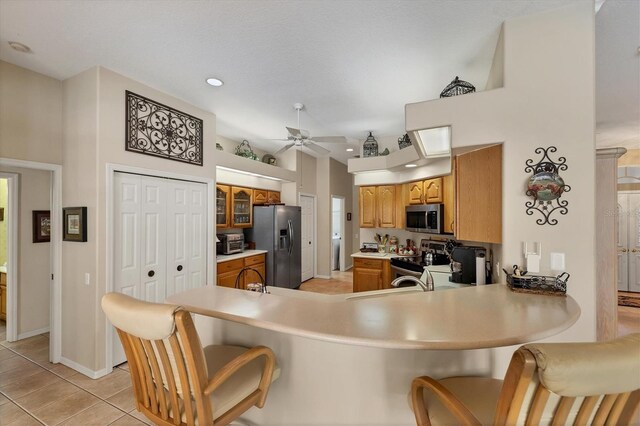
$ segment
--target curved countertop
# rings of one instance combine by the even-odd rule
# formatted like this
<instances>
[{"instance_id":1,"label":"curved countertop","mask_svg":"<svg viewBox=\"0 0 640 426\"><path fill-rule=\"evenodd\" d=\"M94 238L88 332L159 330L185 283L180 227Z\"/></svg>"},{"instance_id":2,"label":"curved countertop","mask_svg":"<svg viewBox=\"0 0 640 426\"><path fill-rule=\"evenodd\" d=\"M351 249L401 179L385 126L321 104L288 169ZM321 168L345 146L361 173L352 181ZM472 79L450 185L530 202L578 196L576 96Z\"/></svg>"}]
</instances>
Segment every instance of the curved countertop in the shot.
<instances>
[{"instance_id":1,"label":"curved countertop","mask_svg":"<svg viewBox=\"0 0 640 426\"><path fill-rule=\"evenodd\" d=\"M170 296L166 303L180 305L195 313L279 332L337 343L385 348L408 349L474 349L513 345L546 338L569 328L580 317L580 308L573 298L519 293L513 292L505 285L495 284L432 292L394 291L363 292L349 298L337 298L324 295L305 294L305 298L295 297L298 290L276 289L276 294L265 294L214 286L206 286Z\"/></svg>"}]
</instances>

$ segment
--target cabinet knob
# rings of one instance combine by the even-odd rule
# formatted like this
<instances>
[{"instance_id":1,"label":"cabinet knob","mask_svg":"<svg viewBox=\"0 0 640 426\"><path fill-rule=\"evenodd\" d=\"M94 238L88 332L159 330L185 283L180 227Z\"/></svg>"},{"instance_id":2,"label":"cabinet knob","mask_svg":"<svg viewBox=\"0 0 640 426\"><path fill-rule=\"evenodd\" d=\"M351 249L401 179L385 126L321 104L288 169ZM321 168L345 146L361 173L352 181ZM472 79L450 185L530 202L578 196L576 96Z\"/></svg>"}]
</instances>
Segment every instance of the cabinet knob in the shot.
<instances>
[{"instance_id":1,"label":"cabinet knob","mask_svg":"<svg viewBox=\"0 0 640 426\"><path fill-rule=\"evenodd\" d=\"M151 269L148 273L148 277L153 277L155 274L156 273L152 270Z\"/></svg>"},{"instance_id":2,"label":"cabinet knob","mask_svg":"<svg viewBox=\"0 0 640 426\"><path fill-rule=\"evenodd\" d=\"M178 265L177 267L177 271L181 271L183 270L183 266L182 265Z\"/></svg>"}]
</instances>

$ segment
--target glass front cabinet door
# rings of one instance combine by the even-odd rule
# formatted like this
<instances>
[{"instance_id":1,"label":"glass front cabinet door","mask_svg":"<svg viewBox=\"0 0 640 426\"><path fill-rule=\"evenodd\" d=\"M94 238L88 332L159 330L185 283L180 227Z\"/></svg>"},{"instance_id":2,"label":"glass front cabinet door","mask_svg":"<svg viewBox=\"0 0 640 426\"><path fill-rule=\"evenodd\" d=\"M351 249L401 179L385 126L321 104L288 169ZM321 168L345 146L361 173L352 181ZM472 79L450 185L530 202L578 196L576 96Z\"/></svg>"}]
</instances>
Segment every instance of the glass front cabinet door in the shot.
<instances>
[{"instance_id":1,"label":"glass front cabinet door","mask_svg":"<svg viewBox=\"0 0 640 426\"><path fill-rule=\"evenodd\" d=\"M247 228L252 227L252 189L239 187L232 187L232 201L231 205L232 209L232 227L237 228Z\"/></svg>"},{"instance_id":2,"label":"glass front cabinet door","mask_svg":"<svg viewBox=\"0 0 640 426\"><path fill-rule=\"evenodd\" d=\"M231 225L231 221L229 213L230 206L230 202L231 188L225 185L216 185L216 228L229 228Z\"/></svg>"}]
</instances>

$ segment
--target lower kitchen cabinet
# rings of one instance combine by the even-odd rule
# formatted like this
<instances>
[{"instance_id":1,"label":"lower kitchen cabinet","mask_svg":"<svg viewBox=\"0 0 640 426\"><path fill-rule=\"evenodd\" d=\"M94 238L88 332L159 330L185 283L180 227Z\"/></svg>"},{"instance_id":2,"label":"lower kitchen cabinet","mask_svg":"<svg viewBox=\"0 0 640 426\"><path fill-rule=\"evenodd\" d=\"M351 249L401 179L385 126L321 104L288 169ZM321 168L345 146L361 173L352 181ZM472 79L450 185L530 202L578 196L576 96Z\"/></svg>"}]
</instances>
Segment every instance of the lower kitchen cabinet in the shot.
<instances>
[{"instance_id":1,"label":"lower kitchen cabinet","mask_svg":"<svg viewBox=\"0 0 640 426\"><path fill-rule=\"evenodd\" d=\"M390 264L389 260L361 258L354 258L353 275L353 291L356 292L378 290L390 288L391 276Z\"/></svg>"},{"instance_id":2,"label":"lower kitchen cabinet","mask_svg":"<svg viewBox=\"0 0 640 426\"><path fill-rule=\"evenodd\" d=\"M258 271L264 278L266 273L265 262L265 253L218 263L217 268L217 285L234 288L239 275L243 268L250 267ZM238 282L238 286L241 290L246 288L246 284L254 282L262 282L256 271L248 270L243 272Z\"/></svg>"}]
</instances>

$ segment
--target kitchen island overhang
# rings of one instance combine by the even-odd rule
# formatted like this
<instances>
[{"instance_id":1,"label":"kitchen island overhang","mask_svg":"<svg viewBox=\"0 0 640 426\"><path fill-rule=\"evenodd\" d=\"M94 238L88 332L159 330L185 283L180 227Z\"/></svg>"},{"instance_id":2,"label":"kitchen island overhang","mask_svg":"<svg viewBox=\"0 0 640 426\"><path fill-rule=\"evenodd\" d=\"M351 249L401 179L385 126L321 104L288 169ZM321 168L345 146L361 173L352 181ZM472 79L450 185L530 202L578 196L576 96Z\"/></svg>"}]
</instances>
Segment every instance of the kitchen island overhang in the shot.
<instances>
[{"instance_id":1,"label":"kitchen island overhang","mask_svg":"<svg viewBox=\"0 0 640 426\"><path fill-rule=\"evenodd\" d=\"M279 294L265 294L211 286L194 289L168 297L167 303L180 305L194 313L297 336L344 344L396 349L456 350L490 348L519 344L553 336L568 328L577 321L580 315L580 308L571 296L561 297L512 292L504 285L497 284L433 292L393 292L389 291L373 292L368 298L365 291L354 298L346 298L309 294L304 297L296 297L297 290L275 289Z\"/></svg>"}]
</instances>

